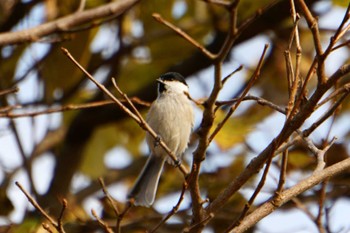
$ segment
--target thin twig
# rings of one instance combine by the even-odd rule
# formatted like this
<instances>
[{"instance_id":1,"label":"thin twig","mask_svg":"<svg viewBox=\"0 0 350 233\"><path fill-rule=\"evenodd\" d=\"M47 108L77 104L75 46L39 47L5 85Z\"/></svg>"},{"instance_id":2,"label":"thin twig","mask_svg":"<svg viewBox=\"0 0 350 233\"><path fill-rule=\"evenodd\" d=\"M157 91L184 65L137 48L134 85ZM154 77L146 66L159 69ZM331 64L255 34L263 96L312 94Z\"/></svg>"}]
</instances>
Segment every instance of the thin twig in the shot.
<instances>
[{"instance_id":1,"label":"thin twig","mask_svg":"<svg viewBox=\"0 0 350 233\"><path fill-rule=\"evenodd\" d=\"M103 192L107 198L112 207L114 212L116 216L119 216L119 211L117 205L116 205L114 200L110 194L109 193L102 177L101 176L98 180L102 188Z\"/></svg>"},{"instance_id":2,"label":"thin twig","mask_svg":"<svg viewBox=\"0 0 350 233\"><path fill-rule=\"evenodd\" d=\"M171 29L179 35L189 42L194 46L200 50L204 55L211 59L214 59L215 57L216 56L206 49L200 44L190 36L182 30L166 20L159 14L158 13L154 13L153 15L152 13L153 18L157 20L159 22L163 24Z\"/></svg>"},{"instance_id":3,"label":"thin twig","mask_svg":"<svg viewBox=\"0 0 350 233\"><path fill-rule=\"evenodd\" d=\"M105 195L109 203L112 207L113 210L118 220L120 217L119 209L118 208L115 201L109 193L102 177L101 176L98 180L102 188L103 192ZM121 218L120 221L118 221L116 223L116 231L117 233L121 232L120 226Z\"/></svg>"},{"instance_id":4,"label":"thin twig","mask_svg":"<svg viewBox=\"0 0 350 233\"><path fill-rule=\"evenodd\" d=\"M2 115L2 113L8 113L6 112L14 111L12 110L22 107L19 105L11 105L13 106L9 105L11 106L0 107L0 115Z\"/></svg>"},{"instance_id":5,"label":"thin twig","mask_svg":"<svg viewBox=\"0 0 350 233\"><path fill-rule=\"evenodd\" d=\"M67 207L67 203L68 204L66 199L63 199L62 202L62 208L59 216L58 219L57 227L59 232L64 232L63 223L62 221L64 213Z\"/></svg>"},{"instance_id":6,"label":"thin twig","mask_svg":"<svg viewBox=\"0 0 350 233\"><path fill-rule=\"evenodd\" d=\"M346 40L346 41L338 45L333 47L332 50L332 52L340 48L350 45L350 40Z\"/></svg>"},{"instance_id":7,"label":"thin twig","mask_svg":"<svg viewBox=\"0 0 350 233\"><path fill-rule=\"evenodd\" d=\"M268 44L266 44L264 48L263 52L260 58L256 69L252 75L242 94L235 104L231 107L229 111L226 115L224 119L219 123L213 132L208 139L210 143L222 128L227 121L231 116L240 104L251 88L260 75L260 71L263 63L263 60L267 51L268 48Z\"/></svg>"},{"instance_id":8,"label":"thin twig","mask_svg":"<svg viewBox=\"0 0 350 233\"><path fill-rule=\"evenodd\" d=\"M317 109L326 103L330 100L334 98L340 94L342 94L346 92L350 92L350 83L348 83L344 85L337 89L324 99L319 103L317 104L316 109Z\"/></svg>"},{"instance_id":9,"label":"thin twig","mask_svg":"<svg viewBox=\"0 0 350 233\"><path fill-rule=\"evenodd\" d=\"M77 10L77 12L80 12L84 10L86 4L86 0L80 0L79 6Z\"/></svg>"},{"instance_id":10,"label":"thin twig","mask_svg":"<svg viewBox=\"0 0 350 233\"><path fill-rule=\"evenodd\" d=\"M326 120L332 115L333 115L335 111L336 111L343 101L349 94L349 92L345 92L347 93L343 93L343 94L333 105L329 110L320 117L317 121L313 123L310 127L303 131L303 136L306 137L308 136L317 128Z\"/></svg>"},{"instance_id":11,"label":"thin twig","mask_svg":"<svg viewBox=\"0 0 350 233\"><path fill-rule=\"evenodd\" d=\"M314 222L315 222L315 218L313 214L311 212L309 208L300 200L296 197L295 197L291 199L291 202L293 202L297 208L304 212L304 214L305 214Z\"/></svg>"},{"instance_id":12,"label":"thin twig","mask_svg":"<svg viewBox=\"0 0 350 233\"><path fill-rule=\"evenodd\" d=\"M133 205L133 203L132 203L129 201L128 201L126 206L124 208L123 212L120 212L122 213L118 215L117 221L116 225L117 233L120 233L121 226L121 222L124 217L129 210L130 210Z\"/></svg>"},{"instance_id":13,"label":"thin twig","mask_svg":"<svg viewBox=\"0 0 350 233\"><path fill-rule=\"evenodd\" d=\"M22 191L27 198L29 202L33 205L35 209L39 211L43 217L44 217L48 220L50 224L54 226L57 230L61 228L58 228L58 223L45 212L41 207L35 200L23 187L17 180L15 183L18 188ZM62 233L64 232L63 230Z\"/></svg>"},{"instance_id":14,"label":"thin twig","mask_svg":"<svg viewBox=\"0 0 350 233\"><path fill-rule=\"evenodd\" d=\"M107 223L106 223L100 218L98 216L94 209L91 209L91 212L92 214L96 219L100 225L101 226L102 226L104 230L108 233L114 233L112 229L109 227Z\"/></svg>"},{"instance_id":15,"label":"thin twig","mask_svg":"<svg viewBox=\"0 0 350 233\"><path fill-rule=\"evenodd\" d=\"M7 110L1 111L3 113L0 113L0 118L11 118L32 117L37 117L35 116L50 114L60 112L85 109L99 107L111 104L114 104L114 101L108 100L102 100L104 101L99 101L81 104L70 104L63 106L49 108L45 110L32 112L24 113L14 113L10 111L14 109L12 108L11 108ZM131 97L131 101L140 105L149 107L150 103L143 101L136 97ZM17 109L21 108L21 106L15 106L16 110ZM123 100L120 101L123 102Z\"/></svg>"},{"instance_id":16,"label":"thin twig","mask_svg":"<svg viewBox=\"0 0 350 233\"><path fill-rule=\"evenodd\" d=\"M219 6L223 6L223 7L227 8L229 7L231 3L229 1L221 0L201 0L207 3L214 4Z\"/></svg>"},{"instance_id":17,"label":"thin twig","mask_svg":"<svg viewBox=\"0 0 350 233\"><path fill-rule=\"evenodd\" d=\"M322 220L324 216L323 215L325 206L327 187L328 181L327 179L322 183L322 187L321 190L318 191L318 212L315 222L318 228L319 232L320 233L326 233L325 227L323 225L323 220Z\"/></svg>"},{"instance_id":18,"label":"thin twig","mask_svg":"<svg viewBox=\"0 0 350 233\"><path fill-rule=\"evenodd\" d=\"M323 55L324 59L332 52L336 43L348 32L350 28L350 24L349 24L346 26L345 26L348 22L350 18L350 3L349 3L344 15L344 16L334 35L331 38L330 42Z\"/></svg>"},{"instance_id":19,"label":"thin twig","mask_svg":"<svg viewBox=\"0 0 350 233\"><path fill-rule=\"evenodd\" d=\"M2 90L0 90L0 96L5 95L16 93L20 90L19 89L18 87L13 87L8 89Z\"/></svg>"},{"instance_id":20,"label":"thin twig","mask_svg":"<svg viewBox=\"0 0 350 233\"><path fill-rule=\"evenodd\" d=\"M290 42L289 43L288 50L285 51L285 55L287 70L289 97L287 108L287 112L286 117L289 118L292 112L296 113L291 110L298 108L295 103L296 102L299 104L301 102L297 101L298 97L304 94L300 89L301 85L300 68L302 49L300 43L298 27L299 16L295 10L294 1L290 0L292 16L294 24L294 28L291 34ZM293 40L296 44L296 59L295 72L293 69L293 65L291 59L290 52Z\"/></svg>"},{"instance_id":21,"label":"thin twig","mask_svg":"<svg viewBox=\"0 0 350 233\"><path fill-rule=\"evenodd\" d=\"M317 20L312 14L312 13L306 4L304 0L297 0L298 5L301 10L302 11L307 23L309 28L312 33L315 48L317 64L317 70L316 68L318 79L319 84L325 83L326 81L325 69L324 62L325 58L323 55L323 51L321 42L321 38L320 34Z\"/></svg>"},{"instance_id":22,"label":"thin twig","mask_svg":"<svg viewBox=\"0 0 350 233\"><path fill-rule=\"evenodd\" d=\"M188 184L186 180L183 184L182 190L177 203L167 215L148 233L153 233L157 230L171 217L175 214L176 214L184 198L185 191L188 189ZM191 177L191 176L192 175L188 176Z\"/></svg>"},{"instance_id":23,"label":"thin twig","mask_svg":"<svg viewBox=\"0 0 350 233\"><path fill-rule=\"evenodd\" d=\"M243 101L253 100L257 102L258 104L263 106L267 106L272 109L283 114L286 114L286 112L285 108L279 106L261 97L251 95L247 94L242 100ZM239 100L239 96L238 98L234 98L230 100L224 101L217 101L216 104L219 108L219 106L227 105L231 105L235 103Z\"/></svg>"},{"instance_id":24,"label":"thin twig","mask_svg":"<svg viewBox=\"0 0 350 233\"><path fill-rule=\"evenodd\" d=\"M227 229L226 228L225 232L230 232L234 227L238 226L245 217L247 214L250 208L253 204L256 198L261 191L265 183L269 170L272 160L273 156L271 156L266 163L266 165L261 178L257 186L252 195L246 204L241 214L237 220Z\"/></svg>"},{"instance_id":25,"label":"thin twig","mask_svg":"<svg viewBox=\"0 0 350 233\"><path fill-rule=\"evenodd\" d=\"M76 110L88 108L97 107L115 103L112 101L101 101L97 102L84 104L71 104L64 106L50 108L45 110L32 112L24 113L14 113L10 111L2 113L0 115L1 118L14 118L29 117L33 117L41 115L51 114L54 113L67 111L72 110ZM22 106L17 106L18 109Z\"/></svg>"},{"instance_id":26,"label":"thin twig","mask_svg":"<svg viewBox=\"0 0 350 233\"><path fill-rule=\"evenodd\" d=\"M287 170L288 158L288 149L282 153L282 155L281 164L279 180L277 188L275 192L276 193L278 194L282 192L285 182Z\"/></svg>"},{"instance_id":27,"label":"thin twig","mask_svg":"<svg viewBox=\"0 0 350 233\"><path fill-rule=\"evenodd\" d=\"M223 86L225 84L228 79L229 81L229 77L230 78L235 74L243 69L243 65L241 65L232 72L224 78L223 78L222 82Z\"/></svg>"},{"instance_id":28,"label":"thin twig","mask_svg":"<svg viewBox=\"0 0 350 233\"><path fill-rule=\"evenodd\" d=\"M184 233L188 233L189 232L195 228L202 225L203 223L207 222L214 217L214 213L210 213L206 218L202 219L203 220L199 222L190 226L190 227L185 228L183 231Z\"/></svg>"},{"instance_id":29,"label":"thin twig","mask_svg":"<svg viewBox=\"0 0 350 233\"><path fill-rule=\"evenodd\" d=\"M52 233L53 233L53 232L50 227L49 224L45 223L42 223L42 226L47 232Z\"/></svg>"},{"instance_id":30,"label":"thin twig","mask_svg":"<svg viewBox=\"0 0 350 233\"><path fill-rule=\"evenodd\" d=\"M20 154L22 161L23 167L27 175L29 181L30 187L30 192L32 192L34 196L34 197L38 197L38 194L36 190L32 173L32 164L29 159L26 153L18 131L17 126L14 119L10 119L10 126L14 135Z\"/></svg>"},{"instance_id":31,"label":"thin twig","mask_svg":"<svg viewBox=\"0 0 350 233\"><path fill-rule=\"evenodd\" d=\"M303 134L304 133L299 130L297 130L298 134L302 137L303 141L311 152L316 156L317 160L317 165L315 169L314 168L314 172L318 172L322 171L325 167L326 166L325 157L326 152L327 152L332 145L333 145L337 138L335 137L322 149L318 149L314 144L310 138L304 136Z\"/></svg>"}]
</instances>

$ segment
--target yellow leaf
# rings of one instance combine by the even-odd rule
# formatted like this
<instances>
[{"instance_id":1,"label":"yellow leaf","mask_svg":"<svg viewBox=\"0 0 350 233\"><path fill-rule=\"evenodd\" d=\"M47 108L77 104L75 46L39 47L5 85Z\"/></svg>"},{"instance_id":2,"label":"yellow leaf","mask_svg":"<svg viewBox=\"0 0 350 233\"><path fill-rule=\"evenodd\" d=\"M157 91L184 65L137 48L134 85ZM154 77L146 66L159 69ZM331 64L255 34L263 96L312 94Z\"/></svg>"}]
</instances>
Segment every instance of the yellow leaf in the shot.
<instances>
[{"instance_id":1,"label":"yellow leaf","mask_svg":"<svg viewBox=\"0 0 350 233\"><path fill-rule=\"evenodd\" d=\"M135 122L130 119L126 119L117 123L108 124L100 127L96 129L86 146L84 150L84 159L81 164L80 171L92 178L97 178L103 175L106 170L104 162L104 157L107 152L114 147L118 145L122 146L130 152L132 155L139 154L139 146L144 138L145 134L139 126Z\"/></svg>"},{"instance_id":2,"label":"yellow leaf","mask_svg":"<svg viewBox=\"0 0 350 233\"><path fill-rule=\"evenodd\" d=\"M255 125L263 120L271 111L271 110L265 107L254 105L248 110L243 114L239 116L231 116L227 121L223 127L216 136L215 141L220 148L220 149L225 150L232 148L236 144L244 142L246 137L251 130L254 129ZM216 125L223 120L227 113L227 112L222 110L218 110L216 114L214 129Z\"/></svg>"},{"instance_id":3,"label":"yellow leaf","mask_svg":"<svg viewBox=\"0 0 350 233\"><path fill-rule=\"evenodd\" d=\"M60 47L64 47L67 48L74 58L84 67L86 67L91 57L91 53L89 49L89 45L93 38L97 30L96 28L91 30L85 31L74 34L74 38L59 45L53 47L50 52L45 59L45 61L42 66L41 75L44 81L45 93L45 99L50 103L53 99L55 91L62 91L63 93L71 90L71 88L78 84L81 80L83 76L82 72L67 58L62 54Z\"/></svg>"}]
</instances>

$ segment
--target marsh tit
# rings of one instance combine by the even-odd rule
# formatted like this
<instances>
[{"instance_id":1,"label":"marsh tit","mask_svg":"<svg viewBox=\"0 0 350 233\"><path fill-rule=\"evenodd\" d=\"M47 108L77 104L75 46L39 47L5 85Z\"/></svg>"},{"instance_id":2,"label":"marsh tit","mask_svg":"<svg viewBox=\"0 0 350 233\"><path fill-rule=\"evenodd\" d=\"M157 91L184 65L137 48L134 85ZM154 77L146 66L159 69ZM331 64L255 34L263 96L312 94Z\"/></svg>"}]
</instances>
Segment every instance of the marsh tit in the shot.
<instances>
[{"instance_id":1,"label":"marsh tit","mask_svg":"<svg viewBox=\"0 0 350 233\"><path fill-rule=\"evenodd\" d=\"M188 97L189 88L182 75L174 72L169 72L161 76L157 79L158 85L158 97L152 104L149 110L146 120L150 127L158 134L160 138L168 147L180 161L184 152L187 147L194 121L194 117L192 105ZM174 161L171 159L167 153L152 136L147 133L146 137L146 141L150 150L150 155L134 185L129 193L128 197L134 199L134 205L139 206L144 206L148 207L152 205L154 201L159 181L165 162L175 165Z\"/></svg>"}]
</instances>

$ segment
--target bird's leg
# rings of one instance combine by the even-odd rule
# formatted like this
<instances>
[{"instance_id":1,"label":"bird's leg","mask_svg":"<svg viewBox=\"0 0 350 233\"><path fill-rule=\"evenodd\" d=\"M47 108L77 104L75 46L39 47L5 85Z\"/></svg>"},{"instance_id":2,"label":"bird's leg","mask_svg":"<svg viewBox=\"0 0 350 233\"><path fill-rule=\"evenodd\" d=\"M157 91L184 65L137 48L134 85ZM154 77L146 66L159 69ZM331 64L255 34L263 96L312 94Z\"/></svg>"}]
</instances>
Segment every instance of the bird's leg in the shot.
<instances>
[{"instance_id":1,"label":"bird's leg","mask_svg":"<svg viewBox=\"0 0 350 233\"><path fill-rule=\"evenodd\" d=\"M155 139L154 143L154 147L155 147L159 146L161 139L161 135L160 137L159 133Z\"/></svg>"},{"instance_id":2,"label":"bird's leg","mask_svg":"<svg viewBox=\"0 0 350 233\"><path fill-rule=\"evenodd\" d=\"M177 159L174 161L174 166L177 167L179 167L181 164L181 160Z\"/></svg>"}]
</instances>

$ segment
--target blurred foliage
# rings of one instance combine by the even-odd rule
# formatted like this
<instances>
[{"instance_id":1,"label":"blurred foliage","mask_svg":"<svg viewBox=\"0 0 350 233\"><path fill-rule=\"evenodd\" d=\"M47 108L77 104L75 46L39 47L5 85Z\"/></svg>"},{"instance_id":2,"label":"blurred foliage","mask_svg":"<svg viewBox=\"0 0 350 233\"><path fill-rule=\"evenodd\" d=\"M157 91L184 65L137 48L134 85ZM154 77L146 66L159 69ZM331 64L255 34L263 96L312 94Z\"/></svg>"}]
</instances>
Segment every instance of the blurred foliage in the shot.
<instances>
[{"instance_id":1,"label":"blurred foliage","mask_svg":"<svg viewBox=\"0 0 350 233\"><path fill-rule=\"evenodd\" d=\"M32 45L37 43L26 43L2 47L0 56L0 91L18 85L21 94L36 93L35 97L22 100L13 95L8 98L0 96L1 102L0 107L8 107L8 103L25 107L33 111L42 108L92 102L107 99L86 78L82 73L61 51L61 47L67 48L83 67L91 73L109 89L115 92L110 80L114 76L120 88L131 96L136 96L147 102L153 101L156 95L155 78L167 71L183 71L186 77L199 77L212 65L205 65L205 59L199 55L196 48L165 26L155 21L151 15L156 12L186 32L199 42L210 49L220 47L220 37L228 28L228 12L221 7L196 0L156 0L139 2L129 11L116 18L100 24L105 19L93 19L90 24L69 31L57 33L41 39L38 44L50 45L38 51ZM140 170L140 156L145 134L136 123L129 119L113 104L97 108L62 112L59 124L51 119L44 126L45 134L41 139L23 138L33 144L23 157L28 158L28 164L33 162L33 153L39 145L42 152L37 157L48 154L57 161L62 160L63 167L55 164L54 176L45 194L37 195L34 187L30 187L36 198L48 208L55 205L60 211L61 205L57 199L66 196L70 205L65 219L71 232L93 232L97 225L94 221L85 225L78 221L88 221L90 210L84 209L83 202L95 197L101 187L94 181L101 176L108 180L108 185L116 183L130 185ZM270 49L254 89L259 96L284 107L288 101L287 79L284 52L287 48L292 28L291 17L283 12L289 12L289 8L268 12L275 0L256 1L246 0L240 3L238 13L238 24L244 23L258 12L266 15L267 22L256 18L251 27L244 31L232 50L255 36L264 36L269 39ZM260 123L269 118L276 111L252 101L248 103L230 118L214 140L216 146L207 156L219 157L228 153L233 159L224 166L214 166L213 171L203 171L200 180L203 193L212 201L245 167L252 154L247 142L249 134L257 129ZM81 0L34 0L30 1L2 0L0 4L0 32L13 31L33 26L77 12ZM158 223L164 214L153 208L134 208L125 217L124 232L140 232ZM210 225L214 232L221 232L238 217L245 205L247 196L237 192L218 214ZM28 169L24 162L15 168L9 169L1 167L3 175L0 196L1 216L8 218L13 208L13 199L6 191L13 187L11 180L19 170ZM310 172L315 167L316 159L304 146L292 148L289 154L288 172ZM302 50L301 77L305 76L314 57L313 37L303 22L300 28L300 38ZM158 197L177 193L182 189L183 179L180 173L171 167L167 167L161 180ZM115 147L122 147L127 150L133 162L125 168L117 169L115 177L104 161L104 155ZM348 157L347 151L350 131L346 131L343 139L326 155L330 164ZM9 232L39 232L41 228L37 218L29 210L22 223ZM188 223L190 207L182 208L176 216L181 220L181 224L165 224L158 232L178 232ZM59 143L50 144L45 150L41 141L50 141L52 130L63 129L66 133ZM190 86L191 90L201 93L207 91L206 87L213 77L206 72L206 80L198 81L196 86ZM238 89L242 90L256 67L245 65L242 74L244 81ZM91 9L111 2L106 0L86 0L85 9ZM87 185L74 184L73 177L78 174L84 174L89 181ZM217 111L214 127L221 121L228 111L227 106ZM334 122L349 112L349 101L345 101ZM328 43L331 31L327 30L321 33L323 43ZM348 2L333 0L331 7L347 6ZM241 58L230 55L226 62L242 63ZM84 196L79 201L74 198L73 190ZM9 119L4 124L12 134L16 129L10 127ZM103 210L106 217L114 218L110 210ZM36 90L27 89L28 82L35 84ZM312 91L316 83L312 80L307 87ZM11 151L1 156L5 158L14 156ZM136 104L143 114L147 108ZM349 183L349 176L343 176L344 183ZM52 187L59 187L63 190L60 194ZM252 179L247 185L254 186L256 181ZM167 206L161 210L171 211L172 206ZM31 130L34 136L36 128L33 123ZM262 51L256 51L256 62ZM238 147L243 149L238 152L231 152ZM290 57L295 58L294 46ZM121 210L125 203L118 202ZM235 98L238 93L232 93L230 97ZM321 4L322 0L309 1ZM349 48L344 48L345 53L349 54ZM321 135L322 139L328 139L326 135ZM44 175L53 171L42 171ZM337 198L346 196L341 193ZM107 206L104 200L101 205Z\"/></svg>"}]
</instances>

